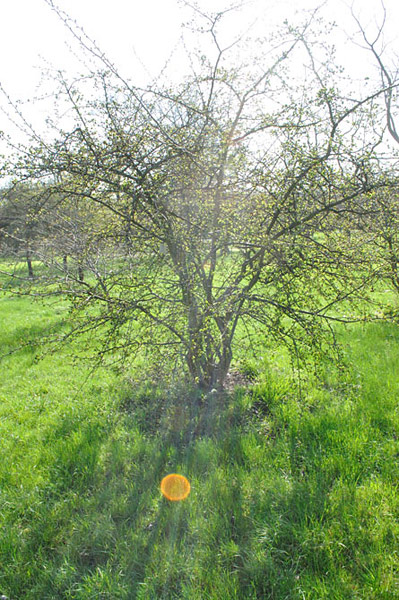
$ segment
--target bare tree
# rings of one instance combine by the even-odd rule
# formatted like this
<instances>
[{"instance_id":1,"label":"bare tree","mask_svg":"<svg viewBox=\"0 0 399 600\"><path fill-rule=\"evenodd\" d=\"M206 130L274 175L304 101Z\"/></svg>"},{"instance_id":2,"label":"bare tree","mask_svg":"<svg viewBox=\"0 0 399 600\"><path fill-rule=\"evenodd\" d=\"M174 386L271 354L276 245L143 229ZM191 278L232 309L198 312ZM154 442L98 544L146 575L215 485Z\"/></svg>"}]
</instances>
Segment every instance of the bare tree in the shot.
<instances>
[{"instance_id":1,"label":"bare tree","mask_svg":"<svg viewBox=\"0 0 399 600\"><path fill-rule=\"evenodd\" d=\"M169 365L183 366L192 381L205 388L222 387L231 363L235 343L248 347L253 339L272 337L286 344L297 354L300 347L320 348L326 324L345 319L336 308L341 301L355 299L374 274L372 264L365 264L364 239L348 237L347 231L356 215L368 213L371 192L393 185L390 172L382 173L377 150L382 140L381 99L386 100L386 86L378 86L371 94L353 100L346 89L340 91L340 70L330 48L320 42L316 11L299 27L286 26L285 32L267 45L267 52L249 64L237 65L243 42L240 38L223 48L217 31L224 14L199 14L205 33L213 43L212 58L192 56L193 74L179 85L154 84L148 89L138 88L125 78L88 37L48 0L79 42L81 49L100 62L100 69L89 74L94 97L85 97L80 91L88 79L69 81L60 73L60 92L70 105L75 119L67 132L58 129L56 140L27 150L9 168L13 175L26 180L46 182L47 193L77 201L91 212L97 207L106 231L121 259L116 268L84 282L63 279L60 290L71 298L80 316L73 333L94 330L102 341L99 354L125 362L148 348L153 359L166 357ZM303 61L305 67L298 78L296 72Z\"/></svg>"},{"instance_id":2,"label":"bare tree","mask_svg":"<svg viewBox=\"0 0 399 600\"><path fill-rule=\"evenodd\" d=\"M397 185L390 191L385 190L381 193L375 194L373 199L374 209L372 219L365 219L360 227L362 231L368 230L373 236L370 244L370 249L376 263L380 263L380 276L391 283L395 290L399 292L399 209ZM385 108L386 129L394 142L399 143L399 134L396 126L399 73L399 58L395 57L394 62L390 64L386 56L386 47L384 43L384 28L387 18L387 12L384 4L381 0L381 18L380 23L376 28L374 35L368 32L358 16L354 12L352 7L352 15L357 24L364 48L370 52L375 60L375 64L379 73Z\"/></svg>"},{"instance_id":3,"label":"bare tree","mask_svg":"<svg viewBox=\"0 0 399 600\"><path fill-rule=\"evenodd\" d=\"M38 187L26 185L12 185L2 190L0 205L0 246L3 254L18 261L25 260L29 279L34 279L33 261L38 258L38 251L40 243L46 236L46 230L42 217L43 204L37 199Z\"/></svg>"},{"instance_id":4,"label":"bare tree","mask_svg":"<svg viewBox=\"0 0 399 600\"><path fill-rule=\"evenodd\" d=\"M397 130L395 110L396 106L399 76L399 60L397 56L396 63L390 69L384 59L384 48L383 39L384 27L387 17L387 12L384 4L381 0L381 8L382 14L381 23L378 27L374 36L367 32L364 26L354 12L352 7L352 15L358 25L360 34L366 47L372 54L380 74L381 82L383 89L386 117L387 128L391 136L396 143L399 143L399 134Z\"/></svg>"}]
</instances>

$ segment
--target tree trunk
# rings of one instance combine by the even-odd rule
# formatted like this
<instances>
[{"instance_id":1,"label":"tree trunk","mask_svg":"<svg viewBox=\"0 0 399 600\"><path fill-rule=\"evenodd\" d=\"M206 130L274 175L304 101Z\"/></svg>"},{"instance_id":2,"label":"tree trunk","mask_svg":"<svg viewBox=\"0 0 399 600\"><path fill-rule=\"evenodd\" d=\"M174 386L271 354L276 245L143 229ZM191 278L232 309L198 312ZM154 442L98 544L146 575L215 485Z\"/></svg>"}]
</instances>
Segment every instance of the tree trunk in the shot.
<instances>
[{"instance_id":1,"label":"tree trunk","mask_svg":"<svg viewBox=\"0 0 399 600\"><path fill-rule=\"evenodd\" d=\"M29 278L34 278L33 268L32 263L31 256L31 252L28 248L26 251L26 259L28 268L28 272Z\"/></svg>"},{"instance_id":2,"label":"tree trunk","mask_svg":"<svg viewBox=\"0 0 399 600\"><path fill-rule=\"evenodd\" d=\"M202 338L201 343L197 337L186 356L186 360L190 375L195 384L202 389L207 390L215 389L219 391L223 389L224 384L232 359L232 353L230 343L224 345L220 354L204 347L205 344Z\"/></svg>"},{"instance_id":3,"label":"tree trunk","mask_svg":"<svg viewBox=\"0 0 399 600\"><path fill-rule=\"evenodd\" d=\"M392 283L398 292L399 290L399 273L398 271L399 261L398 257L395 252L394 245L392 238L392 236L388 236L387 239L389 252L390 278Z\"/></svg>"}]
</instances>

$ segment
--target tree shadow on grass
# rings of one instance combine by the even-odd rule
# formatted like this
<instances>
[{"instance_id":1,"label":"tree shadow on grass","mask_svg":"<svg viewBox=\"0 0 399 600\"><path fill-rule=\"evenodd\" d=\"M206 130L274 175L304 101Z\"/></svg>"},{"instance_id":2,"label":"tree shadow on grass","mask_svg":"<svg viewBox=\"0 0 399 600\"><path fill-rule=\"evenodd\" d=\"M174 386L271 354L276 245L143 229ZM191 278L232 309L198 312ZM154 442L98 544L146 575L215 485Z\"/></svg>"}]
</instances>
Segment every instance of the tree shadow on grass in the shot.
<instances>
[{"instance_id":1,"label":"tree shadow on grass","mask_svg":"<svg viewBox=\"0 0 399 600\"><path fill-rule=\"evenodd\" d=\"M3 334L2 345L0 352L0 360L8 355L23 352L34 352L38 347L42 347L51 353L51 343L57 335L65 329L66 325L66 321L62 319L54 323L39 325L38 324L21 326L14 329L10 333L8 341L6 334Z\"/></svg>"},{"instance_id":2,"label":"tree shadow on grass","mask_svg":"<svg viewBox=\"0 0 399 600\"><path fill-rule=\"evenodd\" d=\"M131 553L127 571L135 574L131 583L131 597L144 598L173 598L194 597L193 587L197 586L198 598L205 598L203 576L211 569L215 569L215 559L220 543L225 547L224 554L218 561L218 570L238 569L243 559L234 552L247 524L242 510L240 475L234 472L237 465L245 469L247 459L239 435L231 433L240 418L240 411L230 395L207 396L185 392L161 399L153 389L151 401L148 397L143 408L140 397L123 403L123 409L153 447L153 452L140 462L136 471L134 495L130 498L127 510L119 518L129 520L131 545L136 548L134 560ZM161 496L158 489L161 479L171 471L185 475L191 482L191 495L183 502L171 502ZM211 577L207 577L210 588L216 586ZM152 497L148 493L156 485L156 492Z\"/></svg>"},{"instance_id":3,"label":"tree shadow on grass","mask_svg":"<svg viewBox=\"0 0 399 600\"><path fill-rule=\"evenodd\" d=\"M48 452L45 462L46 479L31 503L16 520L13 532L18 554L17 569L9 569L2 581L8 586L3 591L13 599L36 597L83 600L90 597L124 599L191 599L243 598L251 600L265 598L301 598L301 575L323 577L326 568L332 568L328 547L321 542L331 480L303 467L311 463L313 450L297 443L303 433L290 434L282 429L281 439L287 435L282 463L286 473L266 460L274 455L260 449L261 438L254 436L254 446L242 427L245 410L238 397L230 396L190 396L189 391L168 395L150 389L122 400L120 410L107 420L94 412L60 417L43 443ZM191 483L191 493L185 501L169 502L160 492L161 479L171 471L185 475ZM261 459L255 465L250 453L260 453ZM30 531L17 541L22 526ZM11 546L6 560L12 565Z\"/></svg>"}]
</instances>

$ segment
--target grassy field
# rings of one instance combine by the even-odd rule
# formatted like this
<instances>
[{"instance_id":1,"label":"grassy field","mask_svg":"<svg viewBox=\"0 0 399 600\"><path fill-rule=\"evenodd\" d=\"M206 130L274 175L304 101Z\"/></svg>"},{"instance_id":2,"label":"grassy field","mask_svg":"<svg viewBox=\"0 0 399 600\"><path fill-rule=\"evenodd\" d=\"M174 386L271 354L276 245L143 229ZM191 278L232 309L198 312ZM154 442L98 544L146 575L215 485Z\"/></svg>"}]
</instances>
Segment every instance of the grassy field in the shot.
<instances>
[{"instance_id":1,"label":"grassy field","mask_svg":"<svg viewBox=\"0 0 399 600\"><path fill-rule=\"evenodd\" d=\"M73 347L38 360L41 337L64 328L66 305L49 303L33 304L26 298L0 298L0 343L2 355L30 337L39 344L9 355L0 362L0 440L2 460L0 466L0 592L13 600L183 599L187 600L324 599L399 599L399 328L393 323L364 323L340 330L340 339L345 355L345 370L326 363L319 366L318 375L304 381L301 400L290 378L290 369L282 357L263 363L256 384L229 395L203 397L184 388L166 391L150 385L138 388L112 371L98 370L90 379L87 365L72 361ZM162 477L171 472L183 473L191 482L191 493L185 501L173 503L162 497L159 487Z\"/></svg>"}]
</instances>

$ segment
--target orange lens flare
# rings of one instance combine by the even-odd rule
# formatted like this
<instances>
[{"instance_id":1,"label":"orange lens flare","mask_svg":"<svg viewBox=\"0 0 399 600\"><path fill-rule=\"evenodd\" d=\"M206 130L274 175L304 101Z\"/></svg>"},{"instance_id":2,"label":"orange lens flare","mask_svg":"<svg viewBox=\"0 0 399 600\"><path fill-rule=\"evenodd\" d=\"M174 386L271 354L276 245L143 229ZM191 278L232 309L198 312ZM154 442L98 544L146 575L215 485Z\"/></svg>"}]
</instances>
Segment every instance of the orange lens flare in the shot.
<instances>
[{"instance_id":1,"label":"orange lens flare","mask_svg":"<svg viewBox=\"0 0 399 600\"><path fill-rule=\"evenodd\" d=\"M184 476L177 474L169 474L162 479L161 486L161 492L168 500L173 501L179 501L185 499L189 495L191 487L189 482Z\"/></svg>"}]
</instances>

